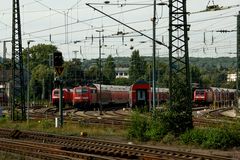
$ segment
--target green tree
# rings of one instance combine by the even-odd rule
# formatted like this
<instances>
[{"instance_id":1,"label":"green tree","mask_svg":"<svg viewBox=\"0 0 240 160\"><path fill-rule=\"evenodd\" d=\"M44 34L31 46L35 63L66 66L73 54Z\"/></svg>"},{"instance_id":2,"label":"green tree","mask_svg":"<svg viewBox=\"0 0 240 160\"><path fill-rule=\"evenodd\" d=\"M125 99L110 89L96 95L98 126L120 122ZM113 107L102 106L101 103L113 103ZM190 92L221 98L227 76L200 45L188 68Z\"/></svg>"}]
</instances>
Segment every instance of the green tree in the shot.
<instances>
[{"instance_id":1,"label":"green tree","mask_svg":"<svg viewBox=\"0 0 240 160\"><path fill-rule=\"evenodd\" d=\"M191 79L191 83L199 83L201 86L202 82L201 75L202 75L200 70L197 66L193 65L192 67L191 65L191 73L190 71Z\"/></svg>"},{"instance_id":2,"label":"green tree","mask_svg":"<svg viewBox=\"0 0 240 160\"><path fill-rule=\"evenodd\" d=\"M54 79L54 71L51 67L52 57L53 52L57 51L57 47L53 45L38 44L29 48L29 52L28 53L28 49L24 49L23 52L23 58L24 68L27 68L27 56L29 53L29 67L30 67L29 71L30 79L30 98L34 97L35 100L42 99L47 99L50 97L53 86L52 83Z\"/></svg>"},{"instance_id":3,"label":"green tree","mask_svg":"<svg viewBox=\"0 0 240 160\"><path fill-rule=\"evenodd\" d=\"M162 62L158 62L160 63L157 63L156 71L156 75L157 85L160 87L164 87L162 88L166 87L166 89L169 85L169 69L168 64Z\"/></svg>"},{"instance_id":4,"label":"green tree","mask_svg":"<svg viewBox=\"0 0 240 160\"><path fill-rule=\"evenodd\" d=\"M47 99L50 97L51 91L53 87L52 83L53 81L53 70L45 65L39 64L32 70L32 74L30 82L30 92L32 96L35 100L42 99Z\"/></svg>"},{"instance_id":5,"label":"green tree","mask_svg":"<svg viewBox=\"0 0 240 160\"><path fill-rule=\"evenodd\" d=\"M114 81L114 85L123 85L127 86L131 85L131 84L128 78L116 78Z\"/></svg>"},{"instance_id":6,"label":"green tree","mask_svg":"<svg viewBox=\"0 0 240 160\"><path fill-rule=\"evenodd\" d=\"M85 78L90 81L93 82L97 82L98 76L98 69L97 65L92 65L94 66L91 66L87 69L86 70L84 73L85 73Z\"/></svg>"},{"instance_id":7,"label":"green tree","mask_svg":"<svg viewBox=\"0 0 240 160\"><path fill-rule=\"evenodd\" d=\"M110 82L111 85L114 81L116 76L115 71L115 69L116 65L115 65L113 57L110 55L109 55L106 60L105 64L103 66L103 74L106 79L106 82Z\"/></svg>"},{"instance_id":8,"label":"green tree","mask_svg":"<svg viewBox=\"0 0 240 160\"><path fill-rule=\"evenodd\" d=\"M72 87L80 85L83 82L84 78L82 64L81 60L79 59L74 59L70 61L64 63L64 70L63 79L65 83L65 87Z\"/></svg>"},{"instance_id":9,"label":"green tree","mask_svg":"<svg viewBox=\"0 0 240 160\"><path fill-rule=\"evenodd\" d=\"M35 67L39 65L40 64L42 64L50 67L50 66L52 59L53 52L57 51L57 47L53 45L39 44L37 45L32 46L29 50L30 55L29 56L30 71ZM28 53L27 49L24 49L23 52L23 58L24 66L27 66L27 55Z\"/></svg>"},{"instance_id":10,"label":"green tree","mask_svg":"<svg viewBox=\"0 0 240 160\"><path fill-rule=\"evenodd\" d=\"M144 79L144 77L146 70L146 62L143 57L140 57L139 52L138 50L134 50L132 53L131 58L129 72L129 78L132 83L133 83L139 79Z\"/></svg>"}]
</instances>

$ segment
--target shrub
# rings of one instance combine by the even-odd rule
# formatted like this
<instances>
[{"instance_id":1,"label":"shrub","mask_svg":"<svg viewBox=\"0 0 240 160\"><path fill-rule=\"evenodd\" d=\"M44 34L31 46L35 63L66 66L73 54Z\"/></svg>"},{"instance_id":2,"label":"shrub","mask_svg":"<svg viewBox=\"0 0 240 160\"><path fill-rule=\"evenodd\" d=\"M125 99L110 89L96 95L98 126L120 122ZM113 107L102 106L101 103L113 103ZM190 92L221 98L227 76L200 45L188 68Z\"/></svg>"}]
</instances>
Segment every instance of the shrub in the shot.
<instances>
[{"instance_id":1,"label":"shrub","mask_svg":"<svg viewBox=\"0 0 240 160\"><path fill-rule=\"evenodd\" d=\"M205 148L212 149L225 149L230 148L236 146L234 147L240 146L240 140L239 131L238 131L234 129L230 129L229 127L227 128L211 128L193 129L188 131L181 135L180 136L180 142L186 144L192 144L201 146Z\"/></svg>"},{"instance_id":2,"label":"shrub","mask_svg":"<svg viewBox=\"0 0 240 160\"><path fill-rule=\"evenodd\" d=\"M159 119L155 118L151 118L149 122L149 126L147 132L146 130L146 135L149 139L157 141L160 141L167 133L167 131L160 122Z\"/></svg>"},{"instance_id":3,"label":"shrub","mask_svg":"<svg viewBox=\"0 0 240 160\"><path fill-rule=\"evenodd\" d=\"M146 117L142 115L138 112L134 112L131 118L132 120L128 133L128 137L132 139L133 138L135 138L141 141L143 141L147 140L147 137L145 133L148 129L148 121L147 117Z\"/></svg>"},{"instance_id":4,"label":"shrub","mask_svg":"<svg viewBox=\"0 0 240 160\"><path fill-rule=\"evenodd\" d=\"M228 130L229 129L217 128L211 128L213 129L208 129L208 133L206 137L207 138L206 141L203 142L203 147L207 148L220 149L224 149L229 148L234 146L237 137L235 137L233 132Z\"/></svg>"},{"instance_id":5,"label":"shrub","mask_svg":"<svg viewBox=\"0 0 240 160\"><path fill-rule=\"evenodd\" d=\"M166 144L173 144L171 143L176 141L176 140L175 136L173 134L169 133L167 134L162 138L162 142Z\"/></svg>"},{"instance_id":6,"label":"shrub","mask_svg":"<svg viewBox=\"0 0 240 160\"><path fill-rule=\"evenodd\" d=\"M206 134L207 134L205 129L192 129L185 132L186 133L181 134L179 138L180 138L180 142L184 144L188 144L201 145L206 139Z\"/></svg>"},{"instance_id":7,"label":"shrub","mask_svg":"<svg viewBox=\"0 0 240 160\"><path fill-rule=\"evenodd\" d=\"M173 110L169 110L162 112L158 113L158 115L160 122L166 130L168 132L174 133L177 136L182 133L183 133L187 130L192 128L192 122L190 118L188 117L190 117L186 112L182 112L180 113Z\"/></svg>"}]
</instances>

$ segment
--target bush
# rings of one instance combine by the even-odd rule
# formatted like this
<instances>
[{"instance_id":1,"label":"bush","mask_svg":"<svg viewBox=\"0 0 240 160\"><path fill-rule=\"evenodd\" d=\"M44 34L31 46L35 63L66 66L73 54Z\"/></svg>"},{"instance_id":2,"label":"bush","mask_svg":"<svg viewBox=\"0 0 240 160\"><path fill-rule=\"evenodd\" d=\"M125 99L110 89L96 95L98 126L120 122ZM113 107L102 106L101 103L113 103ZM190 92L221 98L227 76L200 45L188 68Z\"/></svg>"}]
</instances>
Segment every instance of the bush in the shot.
<instances>
[{"instance_id":1,"label":"bush","mask_svg":"<svg viewBox=\"0 0 240 160\"><path fill-rule=\"evenodd\" d=\"M146 135L149 139L157 141L160 141L167 133L167 131L160 122L159 119L155 118L151 118L149 122L149 126L147 132L146 130Z\"/></svg>"},{"instance_id":2,"label":"bush","mask_svg":"<svg viewBox=\"0 0 240 160\"><path fill-rule=\"evenodd\" d=\"M192 122L189 115L187 113L183 112L180 113L175 111L169 110L166 111L158 113L158 115L160 122L166 130L168 132L170 132L176 135L177 136L182 133L183 133L187 130L192 128Z\"/></svg>"},{"instance_id":3,"label":"bush","mask_svg":"<svg viewBox=\"0 0 240 160\"><path fill-rule=\"evenodd\" d=\"M208 129L206 139L207 137L206 141L203 142L202 146L206 148L220 149L224 149L229 148L234 146L235 144L235 141L240 141L235 138L237 138L234 133L230 130L221 128L215 128L213 129ZM236 144L237 145L239 146L239 144Z\"/></svg>"},{"instance_id":4,"label":"bush","mask_svg":"<svg viewBox=\"0 0 240 160\"><path fill-rule=\"evenodd\" d=\"M171 143L176 141L176 140L175 136L173 134L169 133L167 134L162 138L162 142L166 144L173 144Z\"/></svg>"},{"instance_id":5,"label":"bush","mask_svg":"<svg viewBox=\"0 0 240 160\"><path fill-rule=\"evenodd\" d=\"M184 134L180 135L180 142L182 142L184 144L190 144L199 145L203 143L206 139L206 130L204 129L193 129L186 131Z\"/></svg>"},{"instance_id":6,"label":"bush","mask_svg":"<svg viewBox=\"0 0 240 160\"><path fill-rule=\"evenodd\" d=\"M180 136L180 142L184 143L185 144L192 144L201 146L205 148L212 149L226 149L228 148L240 146L240 140L239 131L228 128L209 128L205 129L196 129L190 130L186 132Z\"/></svg>"},{"instance_id":7,"label":"bush","mask_svg":"<svg viewBox=\"0 0 240 160\"><path fill-rule=\"evenodd\" d=\"M148 121L147 117L146 117L142 115L138 112L134 112L131 118L132 118L132 121L128 132L128 136L130 139L135 138L141 141L143 141L147 140L147 137L145 133L148 129Z\"/></svg>"}]
</instances>

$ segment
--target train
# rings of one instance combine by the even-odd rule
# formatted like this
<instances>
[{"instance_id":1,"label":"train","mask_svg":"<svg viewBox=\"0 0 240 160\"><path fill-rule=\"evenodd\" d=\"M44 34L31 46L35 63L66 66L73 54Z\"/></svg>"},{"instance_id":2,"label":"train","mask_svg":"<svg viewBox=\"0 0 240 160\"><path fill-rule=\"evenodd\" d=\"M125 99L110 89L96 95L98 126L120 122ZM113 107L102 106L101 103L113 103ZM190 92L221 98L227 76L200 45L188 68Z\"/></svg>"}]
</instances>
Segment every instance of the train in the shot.
<instances>
[{"instance_id":1,"label":"train","mask_svg":"<svg viewBox=\"0 0 240 160\"><path fill-rule=\"evenodd\" d=\"M95 108L101 105L124 105L131 108L136 107L149 106L153 103L152 98L153 100L152 88L150 84L144 81L139 81L129 86L107 85L95 84L79 86L75 87L72 89L63 89L63 105L68 104L73 106L78 109L87 108ZM217 106L232 106L236 98L236 89L228 89L222 88L210 87L208 88L195 88L193 92L193 96L192 102L195 104L192 106L208 106L212 105ZM160 88L156 87L156 93L155 104L158 106L163 103L167 102L169 99L169 88ZM52 93L52 101L53 105L58 106L59 100L59 89L54 89Z\"/></svg>"},{"instance_id":2,"label":"train","mask_svg":"<svg viewBox=\"0 0 240 160\"><path fill-rule=\"evenodd\" d=\"M151 101L152 97L151 85L144 81L138 81L130 86L110 85L106 85L96 84L79 86L75 87L71 90L67 89L63 89L63 104L70 104L75 107L80 109L81 108L94 107L98 107L101 105L124 105L128 107L143 106L149 105L153 102ZM160 98L160 103L168 101L168 90L156 89L160 93L156 95ZM52 104L57 107L59 103L59 89L55 88L52 92Z\"/></svg>"},{"instance_id":3,"label":"train","mask_svg":"<svg viewBox=\"0 0 240 160\"><path fill-rule=\"evenodd\" d=\"M214 87L211 87L207 88L199 88L194 90L193 96L193 100L194 104L200 104L208 106L210 105L219 106L219 107L224 106L233 106L233 105L236 100L236 89L218 88Z\"/></svg>"}]
</instances>

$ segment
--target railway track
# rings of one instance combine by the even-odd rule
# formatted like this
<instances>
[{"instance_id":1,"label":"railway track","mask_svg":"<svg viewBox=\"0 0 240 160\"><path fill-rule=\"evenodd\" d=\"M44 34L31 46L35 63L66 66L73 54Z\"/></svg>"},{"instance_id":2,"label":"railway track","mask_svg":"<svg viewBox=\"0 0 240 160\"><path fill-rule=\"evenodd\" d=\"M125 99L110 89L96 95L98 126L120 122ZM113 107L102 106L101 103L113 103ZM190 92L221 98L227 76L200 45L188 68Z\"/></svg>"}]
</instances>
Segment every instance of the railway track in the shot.
<instances>
[{"instance_id":1,"label":"railway track","mask_svg":"<svg viewBox=\"0 0 240 160\"><path fill-rule=\"evenodd\" d=\"M163 159L161 160L170 159L174 159L178 160L182 159L211 160L229 160L232 158L230 157L213 155L199 154L189 152L185 152L174 150L164 149L153 147L138 145L121 143L88 138L78 137L66 136L36 132L26 131L22 131L7 129L0 129L0 150L6 151L12 147L6 144L12 141L14 146L17 145L19 146L14 149L21 148L25 148L25 146L31 146L27 150L35 151L40 150L40 153L45 153L50 154L50 157L53 153L60 156L59 158L66 158L61 156L67 156L79 158L75 156L83 156L82 153L86 156L92 155L97 156L101 158L124 159L135 159L152 160ZM8 151L16 153L18 151L12 150ZM8 146L6 150L4 146ZM47 150L52 147L52 150ZM24 151L17 153L20 154ZM20 147L20 143L23 147Z\"/></svg>"},{"instance_id":2,"label":"railway track","mask_svg":"<svg viewBox=\"0 0 240 160\"><path fill-rule=\"evenodd\" d=\"M98 111L84 111L78 112L77 110L73 109L69 108L71 109L66 109L64 112L64 116L65 122L70 123L78 123L86 125L95 125L99 126L99 125L103 126L112 127L125 128L131 124L131 122L129 114L122 111L116 110L112 110L104 111L102 116L99 115ZM223 111L229 110L229 108L221 108L221 109L205 111L203 112L201 117L197 117L197 118L193 117L193 124L196 126L214 126L224 124L233 124L234 122L230 119L225 120L215 118ZM34 119L39 119L48 118L53 119L58 116L57 113L57 109L53 107L54 108L40 108L33 111L35 112L30 114L30 116Z\"/></svg>"}]
</instances>

